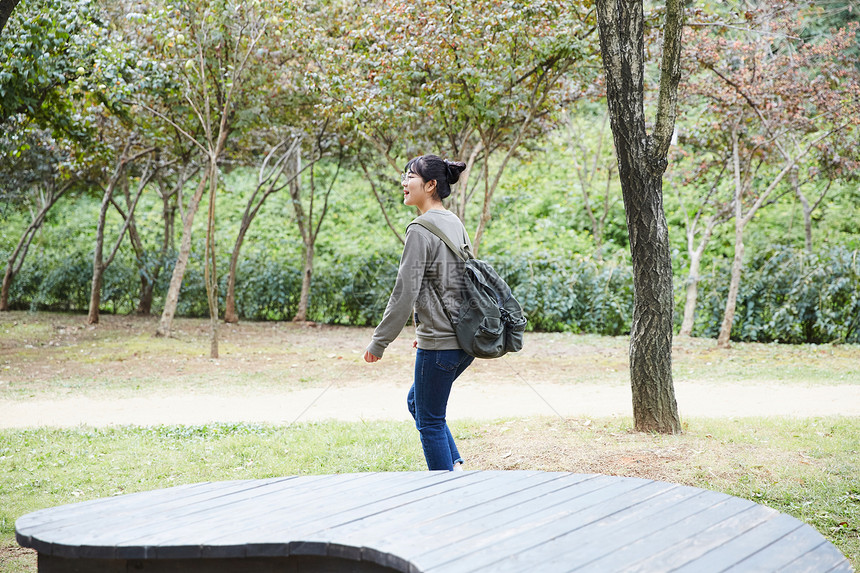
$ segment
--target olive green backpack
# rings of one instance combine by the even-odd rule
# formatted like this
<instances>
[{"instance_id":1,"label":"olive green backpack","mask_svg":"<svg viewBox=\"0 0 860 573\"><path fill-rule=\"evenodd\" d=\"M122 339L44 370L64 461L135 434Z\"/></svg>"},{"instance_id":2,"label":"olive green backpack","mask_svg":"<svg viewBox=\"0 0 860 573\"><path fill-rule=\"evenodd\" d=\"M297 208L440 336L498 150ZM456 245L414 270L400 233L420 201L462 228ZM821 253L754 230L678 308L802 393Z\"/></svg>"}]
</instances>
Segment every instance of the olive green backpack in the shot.
<instances>
[{"instance_id":1,"label":"olive green backpack","mask_svg":"<svg viewBox=\"0 0 860 573\"><path fill-rule=\"evenodd\" d=\"M421 225L441 239L453 253L465 263L465 270L459 315L456 321L445 305L438 285L431 281L434 290L446 315L454 328L460 346L468 354L477 358L497 358L509 352L516 352L522 349L524 332L527 321L521 306L514 297L508 285L489 264L474 257L467 244L459 249L436 225L417 219L413 224Z\"/></svg>"}]
</instances>

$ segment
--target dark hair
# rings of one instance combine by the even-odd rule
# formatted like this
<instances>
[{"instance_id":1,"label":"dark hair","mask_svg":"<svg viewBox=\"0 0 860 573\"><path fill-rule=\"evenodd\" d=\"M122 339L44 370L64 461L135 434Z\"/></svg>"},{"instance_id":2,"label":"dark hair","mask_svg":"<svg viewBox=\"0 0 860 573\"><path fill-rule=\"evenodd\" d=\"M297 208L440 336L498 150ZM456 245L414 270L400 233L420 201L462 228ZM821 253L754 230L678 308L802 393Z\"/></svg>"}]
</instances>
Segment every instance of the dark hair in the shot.
<instances>
[{"instance_id":1,"label":"dark hair","mask_svg":"<svg viewBox=\"0 0 860 573\"><path fill-rule=\"evenodd\" d=\"M424 155L413 158L406 164L405 171L414 173L420 176L425 183L434 180L437 182L436 193L440 200L446 198L450 195L451 191L450 185L455 184L459 179L461 172L466 168L466 164L462 162L453 162L435 155Z\"/></svg>"}]
</instances>

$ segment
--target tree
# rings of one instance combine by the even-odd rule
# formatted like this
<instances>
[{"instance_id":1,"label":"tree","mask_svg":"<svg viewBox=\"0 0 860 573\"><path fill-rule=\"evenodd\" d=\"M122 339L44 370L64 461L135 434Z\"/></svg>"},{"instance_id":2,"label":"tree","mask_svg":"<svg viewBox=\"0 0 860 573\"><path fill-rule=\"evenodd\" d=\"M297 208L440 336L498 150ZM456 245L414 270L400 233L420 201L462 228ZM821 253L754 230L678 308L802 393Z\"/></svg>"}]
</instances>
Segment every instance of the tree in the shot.
<instances>
[{"instance_id":1,"label":"tree","mask_svg":"<svg viewBox=\"0 0 860 573\"><path fill-rule=\"evenodd\" d=\"M266 200L271 196L291 184L294 179L299 176L301 172L289 174L289 166L297 164L302 137L297 136L290 139L284 139L272 147L266 155L259 168L257 182L254 190L248 200L241 220L240 225L231 255L228 273L224 320L228 323L237 323L239 319L235 301L236 275L239 258L246 234Z\"/></svg>"},{"instance_id":2,"label":"tree","mask_svg":"<svg viewBox=\"0 0 860 573\"><path fill-rule=\"evenodd\" d=\"M168 161L161 161L153 173L156 184L156 191L162 205L161 213L162 217L161 243L157 254L153 256L148 252L138 231L135 214L132 208L134 201L129 192L127 178L123 182L125 206L120 205L113 197L111 202L124 221L128 219L128 231L131 244L134 251L141 285L136 313L148 317L151 313L156 283L161 272L167 262L171 252L175 252L175 216L180 204L178 198L187 182L195 177L200 169L200 165L192 161L191 155ZM181 167L175 170L175 165L181 162Z\"/></svg>"},{"instance_id":3,"label":"tree","mask_svg":"<svg viewBox=\"0 0 860 573\"><path fill-rule=\"evenodd\" d=\"M630 346L630 365L635 430L677 434L681 429L673 387L671 361L674 303L668 229L662 200L662 175L665 170L676 117L677 87L680 80L681 39L684 20L684 9L682 0L667 0L663 25L663 46L655 126L651 134L647 134L644 110L644 86L645 64L643 2L634 0L597 0L600 43L607 90L607 99L615 145L630 242L634 279L634 306Z\"/></svg>"},{"instance_id":4,"label":"tree","mask_svg":"<svg viewBox=\"0 0 860 573\"><path fill-rule=\"evenodd\" d=\"M78 182L97 180L109 153L98 134L114 119L123 120L119 102L128 88L129 66L120 42L105 23L98 8L83 0L63 0L59 2L36 1L25 4L11 21L11 39L4 37L0 47L3 57L0 61L0 119L4 134L1 153L10 159L2 165L17 174L10 180L5 178L34 210L31 222L8 261L0 301L0 310L7 310L10 282L20 269L34 235L57 200Z\"/></svg>"},{"instance_id":5,"label":"tree","mask_svg":"<svg viewBox=\"0 0 860 573\"><path fill-rule=\"evenodd\" d=\"M838 181L856 181L860 176L860 146L857 129L844 129L819 143L805 161L799 163L789 174L789 180L795 196L801 204L804 227L804 245L807 253L813 253L813 214L823 203L834 183Z\"/></svg>"},{"instance_id":6,"label":"tree","mask_svg":"<svg viewBox=\"0 0 860 573\"><path fill-rule=\"evenodd\" d=\"M686 244L689 261L685 290L685 304L679 336L691 336L694 324L700 278L699 273L703 256L716 227L730 218L732 213L731 202L720 202L718 194L720 183L725 172L726 163L723 163L723 169L717 172L716 178L703 197L698 198L698 206L692 218L684 205L684 199L679 185L678 197L684 217ZM684 186L690 185L695 178L705 174L698 170L684 182Z\"/></svg>"},{"instance_id":7,"label":"tree","mask_svg":"<svg viewBox=\"0 0 860 573\"><path fill-rule=\"evenodd\" d=\"M473 192L482 199L472 242L476 253L491 217L493 198L507 166L522 144L549 130L559 103L566 97L577 98L594 77L596 54L588 38L595 30L594 12L587 1L575 4L553 0L522 4L508 0L458 0L444 5L428 0L413 2L379 2L338 6L340 12L320 11L329 32L308 48L315 53L316 69L311 76L319 83L327 106L341 113L391 167L393 176L400 171L408 158L422 153L443 153L468 165L447 204L464 220Z\"/></svg>"},{"instance_id":8,"label":"tree","mask_svg":"<svg viewBox=\"0 0 860 573\"><path fill-rule=\"evenodd\" d=\"M744 262L744 234L760 209L771 203L800 161L825 141L857 122L860 87L860 77L845 58L847 48L853 44L856 26L842 30L817 43L795 43L796 6L787 12L780 7L777 16L767 9L746 12L751 28L739 32L707 27L696 31L689 51L692 70L686 89L706 102L712 123L711 146L726 152L729 169L733 176L734 252L731 275L723 319L717 345L724 348L729 345Z\"/></svg>"},{"instance_id":9,"label":"tree","mask_svg":"<svg viewBox=\"0 0 860 573\"><path fill-rule=\"evenodd\" d=\"M290 182L289 189L297 224L302 238L302 285L297 313L292 320L302 322L307 320L314 259L317 238L328 210L329 198L340 173L344 158L344 149L339 146L334 172L327 174L328 183L322 189L322 206L315 213L315 201L318 206L318 179L324 179L323 173L318 174L318 162L333 144L327 141L326 126L322 125L315 146L316 157L308 170L309 175L308 179L307 192L303 191L302 177L293 177ZM301 156L297 155L294 173L301 173Z\"/></svg>"},{"instance_id":10,"label":"tree","mask_svg":"<svg viewBox=\"0 0 860 573\"><path fill-rule=\"evenodd\" d=\"M137 204L145 188L154 175L155 170L152 159L147 163L139 177L138 188L134 198L129 204L125 220L119 232L113 247L105 259L104 254L105 229L107 212L113 203L113 197L117 187L121 185L123 181L127 181L129 168L139 159L154 152L154 147L138 151L132 155L131 150L134 140L133 136L126 143L123 150L119 156L113 173L105 186L96 231L96 242L94 250L90 302L87 320L87 324L97 324L99 320L99 311L101 296L102 281L104 273L113 261L118 251L126 232L129 228Z\"/></svg>"},{"instance_id":11,"label":"tree","mask_svg":"<svg viewBox=\"0 0 860 573\"><path fill-rule=\"evenodd\" d=\"M12 282L23 264L30 246L37 232L42 225L48 212L64 194L72 188L77 181L73 180L58 180L52 177L44 180L32 198L33 207L31 220L6 262L2 286L0 293L0 311L9 311L9 294Z\"/></svg>"},{"instance_id":12,"label":"tree","mask_svg":"<svg viewBox=\"0 0 860 573\"><path fill-rule=\"evenodd\" d=\"M148 56L172 72L173 96L153 102L137 101L139 105L165 121L197 148L204 158L206 167L200 182L184 213L182 240L157 334L169 335L191 246L191 227L204 192L208 186L208 210L204 263L204 272L210 316L210 357L218 358L218 307L215 232L215 199L219 178L219 165L227 151L229 135L254 126L254 109L263 104L266 85L254 72L278 63L267 58L269 52L261 45L271 18L263 15L263 9L259 2L236 4L225 0L209 3L187 0L160 12L160 18L135 13L134 22L146 25L138 29L141 45L149 43ZM174 118L175 105L181 106L184 113Z\"/></svg>"}]
</instances>

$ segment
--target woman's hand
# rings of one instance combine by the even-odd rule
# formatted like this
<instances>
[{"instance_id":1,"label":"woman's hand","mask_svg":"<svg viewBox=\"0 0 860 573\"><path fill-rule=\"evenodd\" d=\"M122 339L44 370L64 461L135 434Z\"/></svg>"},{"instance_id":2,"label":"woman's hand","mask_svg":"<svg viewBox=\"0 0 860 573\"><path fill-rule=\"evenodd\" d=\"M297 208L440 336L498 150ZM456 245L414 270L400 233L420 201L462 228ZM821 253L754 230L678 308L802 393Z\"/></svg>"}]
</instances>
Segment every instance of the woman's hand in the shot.
<instances>
[{"instance_id":1,"label":"woman's hand","mask_svg":"<svg viewBox=\"0 0 860 573\"><path fill-rule=\"evenodd\" d=\"M369 363L373 363L378 361L382 358L376 356L372 354L368 351L365 351L364 356L364 360Z\"/></svg>"},{"instance_id":2,"label":"woman's hand","mask_svg":"<svg viewBox=\"0 0 860 573\"><path fill-rule=\"evenodd\" d=\"M412 344L413 349L417 349L418 340L416 339L415 339Z\"/></svg>"}]
</instances>

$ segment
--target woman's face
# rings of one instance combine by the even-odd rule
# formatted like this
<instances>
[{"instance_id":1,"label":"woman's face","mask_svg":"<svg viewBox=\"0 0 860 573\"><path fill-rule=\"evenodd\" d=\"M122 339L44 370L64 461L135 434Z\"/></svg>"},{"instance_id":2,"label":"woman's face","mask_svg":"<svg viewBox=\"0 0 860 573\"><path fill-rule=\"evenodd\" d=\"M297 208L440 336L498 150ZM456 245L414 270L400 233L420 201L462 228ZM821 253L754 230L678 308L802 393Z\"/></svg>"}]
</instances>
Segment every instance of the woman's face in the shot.
<instances>
[{"instance_id":1,"label":"woman's face","mask_svg":"<svg viewBox=\"0 0 860 573\"><path fill-rule=\"evenodd\" d=\"M431 186L427 185L418 174L408 171L402 175L402 184L404 196L404 204L412 206L420 207L428 201L432 195L432 191Z\"/></svg>"}]
</instances>

